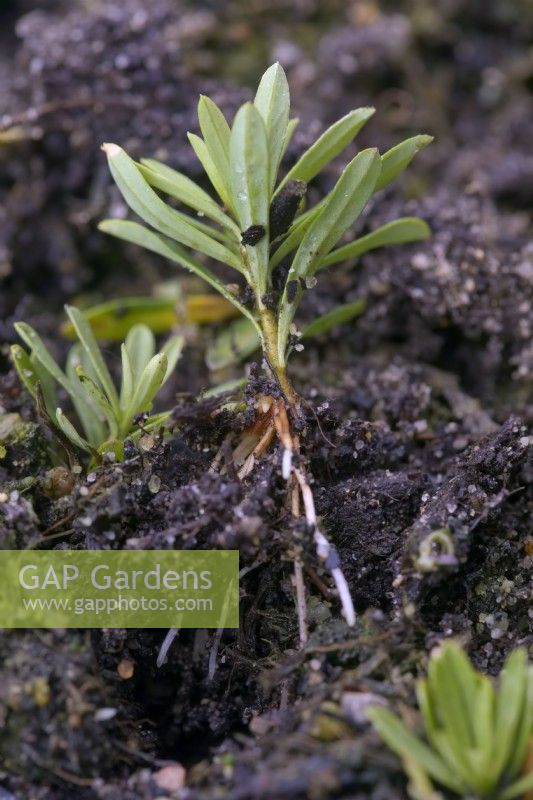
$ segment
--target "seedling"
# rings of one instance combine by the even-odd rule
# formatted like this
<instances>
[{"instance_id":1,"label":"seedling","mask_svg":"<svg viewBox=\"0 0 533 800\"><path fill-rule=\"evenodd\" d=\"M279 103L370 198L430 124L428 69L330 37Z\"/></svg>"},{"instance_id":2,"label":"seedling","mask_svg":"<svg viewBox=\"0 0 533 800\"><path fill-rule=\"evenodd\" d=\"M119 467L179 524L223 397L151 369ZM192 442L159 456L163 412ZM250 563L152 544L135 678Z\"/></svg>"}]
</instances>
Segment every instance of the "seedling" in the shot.
<instances>
[{"instance_id":1,"label":"seedling","mask_svg":"<svg viewBox=\"0 0 533 800\"><path fill-rule=\"evenodd\" d=\"M511 800L522 797L533 787L533 773L523 774L533 728L533 667L529 666L525 649L517 649L509 656L500 677L498 691L488 677L476 671L461 648L449 641L431 658L427 678L417 682L418 703L423 719L426 741L418 737L392 711L376 706L368 710L368 716L384 741L401 759L414 785L431 795L431 780L462 797L491 798L495 800Z\"/></svg>"},{"instance_id":2,"label":"seedling","mask_svg":"<svg viewBox=\"0 0 533 800\"><path fill-rule=\"evenodd\" d=\"M218 202L186 176L153 159L132 160L118 144L103 144L113 176L127 204L149 227L127 220L106 220L100 224L101 230L160 254L197 274L239 309L256 331L267 363L290 410L294 412L300 401L287 374L287 358L298 345L301 334L295 324L295 316L304 292L317 284L317 275L328 266L359 257L366 252L386 245L417 241L429 237L429 228L421 219L408 217L395 220L352 242L336 247L374 194L391 183L409 164L417 152L429 144L431 136L414 136L381 155L373 148L362 151L347 165L332 190L316 205L300 214L308 184L351 142L375 111L371 108L355 109L330 127L301 157L283 178L278 178L281 161L299 120L290 119L290 95L285 73L279 64L272 65L262 77L253 103L247 102L238 110L231 129L219 108L210 98L202 96L197 109L202 138L192 133L188 138L218 196ZM227 285L212 269L193 255L193 251L233 268L239 283ZM174 198L194 213L180 212L162 200L157 191Z\"/></svg>"},{"instance_id":3,"label":"seedling","mask_svg":"<svg viewBox=\"0 0 533 800\"><path fill-rule=\"evenodd\" d=\"M168 416L168 412L149 416L153 400L174 369L183 347L183 337L172 336L156 355L154 334L147 326L139 324L131 328L121 349L122 373L120 389L116 389L99 347L89 324L81 311L67 306L66 311L78 341L70 350L64 372L57 364L34 329L26 323L18 322L15 327L19 335L28 347L29 352L19 345L13 345L11 351L14 364L22 381L36 401L41 413L57 431L58 435L66 444L90 454L94 463L99 463L105 453L112 452L119 461L124 458L124 442L128 437L158 428ZM68 395L76 412L81 434L57 404L57 388L62 388Z\"/></svg>"},{"instance_id":4,"label":"seedling","mask_svg":"<svg viewBox=\"0 0 533 800\"><path fill-rule=\"evenodd\" d=\"M279 64L272 65L262 77L254 101L240 106L231 128L220 109L209 97L201 97L197 109L202 137L189 133L189 140L216 193L217 200L184 175L155 160L133 161L118 144L103 144L114 179L129 207L147 224L126 220L105 220L100 229L159 254L200 276L241 312L261 348L266 368L274 381L271 392L256 399L256 421L237 444L232 457L243 479L277 436L283 446L282 471L285 478L292 478L293 512L298 514L299 494L321 558L329 564L343 602L345 617L351 625L356 617L336 555L317 526L312 494L302 466L292 468L292 456L300 448L294 425L299 415L300 399L291 382L287 366L290 353L303 347L295 318L303 294L314 287L325 268L357 257L380 246L423 240L430 234L427 224L418 218L402 218L391 222L350 243L340 243L373 195L390 184L431 140L429 136L412 136L382 155L374 148L363 150L348 163L331 191L315 206L304 209L308 184L351 143L375 111L371 107L353 110L326 130L282 178L279 167L299 120L290 119L290 97L286 75ZM315 328L326 330L343 316L346 320L361 310L343 308L313 322ZM216 272L216 263L223 263L235 272L235 282L228 283ZM188 209L188 213L165 202L158 193L166 195ZM300 618L302 639L305 626Z\"/></svg>"}]
</instances>

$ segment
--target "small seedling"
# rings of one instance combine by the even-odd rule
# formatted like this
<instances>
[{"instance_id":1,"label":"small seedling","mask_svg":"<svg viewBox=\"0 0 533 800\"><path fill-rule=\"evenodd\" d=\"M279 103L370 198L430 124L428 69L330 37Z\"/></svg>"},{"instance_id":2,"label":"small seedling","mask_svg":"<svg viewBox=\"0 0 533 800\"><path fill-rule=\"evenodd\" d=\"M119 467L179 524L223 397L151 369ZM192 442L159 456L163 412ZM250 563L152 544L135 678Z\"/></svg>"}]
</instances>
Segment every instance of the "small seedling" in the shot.
<instances>
[{"instance_id":1,"label":"small seedling","mask_svg":"<svg viewBox=\"0 0 533 800\"><path fill-rule=\"evenodd\" d=\"M34 329L26 323L18 322L15 327L20 337L29 348L29 352L19 345L13 345L11 351L14 364L22 381L34 398L42 415L55 427L62 440L91 455L94 463L99 463L105 453L112 452L119 461L124 457L124 442L128 437L157 428L162 425L168 414L149 415L154 398L174 369L183 347L183 337L172 336L159 353L155 354L155 342L153 333L147 326L139 324L131 328L121 348L122 374L120 389L116 389L92 330L83 313L76 308L67 306L66 311L78 341L70 350L64 372L57 364ZM57 388L62 388L68 395L76 412L82 433L72 424L57 403Z\"/></svg>"},{"instance_id":2,"label":"small seedling","mask_svg":"<svg viewBox=\"0 0 533 800\"><path fill-rule=\"evenodd\" d=\"M128 206L147 224L126 220L105 220L99 229L161 255L200 276L240 311L251 336L244 336L251 350L259 340L272 389L258 397L255 406L256 419L233 449L233 461L240 477L245 478L276 437L282 445L282 475L291 481L293 514L298 515L301 499L309 527L313 530L318 555L332 571L349 625L356 620L352 602L336 553L318 528L313 498L301 457L295 467L292 454L299 452L298 426L301 402L286 370L290 354L303 348L295 317L304 293L314 287L326 268L386 245L417 241L428 238L429 228L421 219L408 217L392 221L349 243L341 242L374 194L388 186L432 139L425 135L410 137L382 155L374 148L362 150L350 161L329 193L313 207L304 208L308 184L351 143L375 111L371 107L353 110L326 130L281 178L280 165L299 120L290 118L290 94L285 72L276 63L263 74L254 101L241 105L230 127L221 110L209 97L201 97L197 108L201 136L190 133L188 138L216 193L218 201L188 177L153 159L144 159L138 164L117 144L103 144L112 175ZM334 310L312 322L315 334L360 313L360 303ZM297 562L295 574L300 618L300 638L305 641L305 603L303 599L302 574ZM234 280L227 284L217 271L216 264L224 264L234 271ZM189 211L179 210L159 197L162 193ZM224 351L211 360L224 364Z\"/></svg>"},{"instance_id":3,"label":"small seedling","mask_svg":"<svg viewBox=\"0 0 533 800\"><path fill-rule=\"evenodd\" d=\"M218 196L218 202L186 176L153 159L132 160L118 144L103 144L113 177L128 205L149 227L128 220L106 220L100 224L101 230L165 256L201 277L241 311L259 340L265 360L293 414L300 401L287 374L287 360L302 338L294 319L304 292L317 284L317 276L327 267L358 257L368 251L387 245L417 241L427 238L430 232L425 221L410 217L397 219L352 242L336 247L375 193L385 188L409 165L416 153L429 144L431 136L413 136L381 155L375 148L363 150L347 165L332 190L316 205L301 213L308 184L345 149L374 113L374 108L356 108L329 128L301 157L281 180L278 176L282 159L299 120L290 119L290 95L285 73L277 63L263 75L253 103L247 102L237 111L231 130L219 107L209 98L201 96L197 109L202 138L189 133L190 142ZM232 268L239 283L227 284L212 269L193 255L193 251ZM157 192L167 195L193 211L193 215L177 210L162 200ZM313 321L325 330L338 321L330 312L326 319Z\"/></svg>"},{"instance_id":4,"label":"small seedling","mask_svg":"<svg viewBox=\"0 0 533 800\"><path fill-rule=\"evenodd\" d=\"M368 716L385 743L401 758L413 784L421 789L417 796L432 794L426 789L432 780L462 797L489 798L493 800L510 800L523 797L533 786L533 773L523 774L533 729L533 667L529 666L525 649L516 649L508 658L500 677L498 691L489 678L475 670L463 650L452 642L447 642L431 657L427 678L417 682L417 696L426 735L426 742L418 737L391 711L378 706L369 709Z\"/></svg>"}]
</instances>

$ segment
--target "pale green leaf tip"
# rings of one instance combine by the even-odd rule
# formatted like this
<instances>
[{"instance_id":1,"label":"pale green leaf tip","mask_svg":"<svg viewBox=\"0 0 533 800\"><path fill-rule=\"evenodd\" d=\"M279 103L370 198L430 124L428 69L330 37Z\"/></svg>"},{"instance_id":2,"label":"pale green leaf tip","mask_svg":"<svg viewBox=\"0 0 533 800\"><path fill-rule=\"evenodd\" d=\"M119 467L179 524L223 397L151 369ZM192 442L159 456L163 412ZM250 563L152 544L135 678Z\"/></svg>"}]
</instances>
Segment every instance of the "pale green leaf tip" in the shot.
<instances>
[{"instance_id":1,"label":"pale green leaf tip","mask_svg":"<svg viewBox=\"0 0 533 800\"><path fill-rule=\"evenodd\" d=\"M120 153L122 149L117 144L111 143L102 143L101 148L106 154L109 159L110 159L116 156Z\"/></svg>"}]
</instances>

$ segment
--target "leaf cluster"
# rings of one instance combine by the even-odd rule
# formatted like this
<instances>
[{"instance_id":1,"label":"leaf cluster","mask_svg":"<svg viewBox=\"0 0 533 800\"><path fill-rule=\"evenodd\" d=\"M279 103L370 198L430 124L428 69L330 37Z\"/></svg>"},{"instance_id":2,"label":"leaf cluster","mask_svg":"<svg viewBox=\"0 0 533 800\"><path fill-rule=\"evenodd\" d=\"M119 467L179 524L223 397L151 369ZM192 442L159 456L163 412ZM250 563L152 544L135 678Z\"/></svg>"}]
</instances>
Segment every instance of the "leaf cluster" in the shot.
<instances>
[{"instance_id":1,"label":"leaf cluster","mask_svg":"<svg viewBox=\"0 0 533 800\"><path fill-rule=\"evenodd\" d=\"M106 452L113 452L118 459L123 458L125 439L141 430L138 416L142 415L142 431L158 428L168 414L149 415L154 398L174 369L183 347L183 337L171 336L160 352L156 353L154 334L145 324L137 324L130 329L121 348L121 362L122 370L120 388L116 388L90 325L82 312L67 305L66 310L70 323L78 341L69 351L64 371L56 362L35 330L24 322L15 323L15 329L29 350L14 344L11 349L12 359L21 380L35 400L41 413L56 430L62 440L90 454L97 463ZM61 388L67 393L78 418L80 433L58 405L58 392Z\"/></svg>"},{"instance_id":2,"label":"leaf cluster","mask_svg":"<svg viewBox=\"0 0 533 800\"><path fill-rule=\"evenodd\" d=\"M254 101L246 103L238 110L231 128L218 106L208 97L201 97L197 108L201 136L191 133L188 138L217 195L217 200L188 177L155 160L146 158L137 163L117 144L104 145L112 175L127 204L144 221L106 220L100 224L101 230L154 251L198 275L238 308L248 321L248 330L260 341L271 362L282 369L299 335L293 321L304 291L314 285L318 272L339 262L358 258L365 252L386 245L417 241L429 237L429 228L421 219L408 217L395 220L347 244L340 244L347 231L351 228L372 196L392 182L432 139L425 135L411 137L381 155L375 148L363 150L350 161L329 193L315 206L305 209L304 188L350 144L375 111L371 108L355 109L328 128L281 179L279 175L281 162L299 120L290 118L290 98L286 75L279 64L272 65L262 77ZM245 298L245 292L223 282L210 263L218 261L233 269L248 286L254 298L252 307ZM323 331L340 318L331 317L312 323ZM280 224L279 208L284 209L286 219Z\"/></svg>"},{"instance_id":3,"label":"leaf cluster","mask_svg":"<svg viewBox=\"0 0 533 800\"><path fill-rule=\"evenodd\" d=\"M533 667L529 666L525 649L517 649L507 658L497 689L489 678L475 670L463 650L452 642L447 642L430 660L427 679L420 680L417 685L417 698L424 725L426 741L418 737L391 711L374 705L368 712L368 716L385 743L402 758L407 772L435 781L458 795L509 800L520 797L533 787L533 772L520 777L526 758L533 727Z\"/></svg>"}]
</instances>

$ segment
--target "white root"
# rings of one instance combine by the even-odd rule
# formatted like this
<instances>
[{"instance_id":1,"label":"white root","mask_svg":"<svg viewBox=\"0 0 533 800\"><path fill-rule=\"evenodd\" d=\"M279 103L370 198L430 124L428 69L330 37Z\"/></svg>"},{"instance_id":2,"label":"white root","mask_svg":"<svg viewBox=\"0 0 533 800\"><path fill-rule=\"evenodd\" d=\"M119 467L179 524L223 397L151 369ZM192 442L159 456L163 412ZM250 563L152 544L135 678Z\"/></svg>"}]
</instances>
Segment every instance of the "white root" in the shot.
<instances>
[{"instance_id":1,"label":"white root","mask_svg":"<svg viewBox=\"0 0 533 800\"><path fill-rule=\"evenodd\" d=\"M356 616L352 598L345 578L340 565L337 553L322 532L318 528L313 495L310 487L302 472L294 467L294 473L299 484L304 506L307 523L313 528L316 547L318 557L324 562L326 567L330 570L338 591L344 616L349 626L355 626Z\"/></svg>"},{"instance_id":2,"label":"white root","mask_svg":"<svg viewBox=\"0 0 533 800\"><path fill-rule=\"evenodd\" d=\"M308 640L307 617L307 609L305 588L305 584L303 576L303 566L300 559L296 558L294 562L294 575L296 591L296 600L299 629L299 635L300 647L304 647Z\"/></svg>"},{"instance_id":3,"label":"white root","mask_svg":"<svg viewBox=\"0 0 533 800\"><path fill-rule=\"evenodd\" d=\"M282 463L282 475L283 479L287 481L290 478L292 469L292 449L285 448L283 452Z\"/></svg>"},{"instance_id":4,"label":"white root","mask_svg":"<svg viewBox=\"0 0 533 800\"><path fill-rule=\"evenodd\" d=\"M170 648L174 640L177 636L180 629L176 628L172 628L168 630L168 631L164 639L159 652L156 663L159 669L166 661L168 654Z\"/></svg>"}]
</instances>

